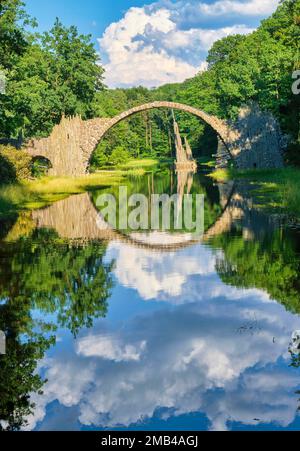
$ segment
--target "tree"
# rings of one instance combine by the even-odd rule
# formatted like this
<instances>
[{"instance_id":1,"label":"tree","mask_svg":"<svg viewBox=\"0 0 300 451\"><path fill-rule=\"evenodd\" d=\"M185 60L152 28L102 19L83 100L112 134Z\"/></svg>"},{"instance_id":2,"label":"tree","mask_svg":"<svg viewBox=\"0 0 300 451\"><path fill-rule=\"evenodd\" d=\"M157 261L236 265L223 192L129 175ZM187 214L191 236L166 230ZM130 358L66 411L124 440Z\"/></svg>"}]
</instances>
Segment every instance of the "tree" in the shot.
<instances>
[{"instance_id":1,"label":"tree","mask_svg":"<svg viewBox=\"0 0 300 451\"><path fill-rule=\"evenodd\" d=\"M208 53L207 62L210 68L217 64L221 64L227 61L230 57L232 53L240 43L244 42L248 38L244 35L233 35L226 37L215 42L211 48Z\"/></svg>"},{"instance_id":2,"label":"tree","mask_svg":"<svg viewBox=\"0 0 300 451\"><path fill-rule=\"evenodd\" d=\"M42 394L42 388L45 382L36 372L39 359L43 358L46 351L54 342L54 338L45 334L46 324L41 327L45 330L40 331L40 324L33 320L29 309L29 305L20 299L14 299L14 301L9 300L0 306L0 329L6 332L6 354L0 357L0 431L16 431L27 425L26 419L32 412L35 406L31 399L31 395L34 393ZM17 301L22 301L21 305Z\"/></svg>"},{"instance_id":3,"label":"tree","mask_svg":"<svg viewBox=\"0 0 300 451\"><path fill-rule=\"evenodd\" d=\"M11 69L19 56L23 55L29 43L27 34L25 31L24 26L30 22L28 15L24 12L24 3L20 0L2 0L0 4L0 68ZM32 26L35 23L31 22Z\"/></svg>"},{"instance_id":4,"label":"tree","mask_svg":"<svg viewBox=\"0 0 300 451\"><path fill-rule=\"evenodd\" d=\"M45 51L49 61L49 67L50 71L44 75L50 85L51 89L57 93L61 103L61 112L67 115L80 114L84 117L91 117L92 112L91 105L97 92L103 90L103 75L104 71L100 64L99 57L91 41L91 36L79 35L76 27L72 26L68 28L64 26L57 18L54 25L50 31L43 34L40 38L41 48Z\"/></svg>"},{"instance_id":5,"label":"tree","mask_svg":"<svg viewBox=\"0 0 300 451\"><path fill-rule=\"evenodd\" d=\"M109 159L109 164L115 166L126 163L130 158L130 156L127 150L120 146L117 146L113 151Z\"/></svg>"},{"instance_id":6,"label":"tree","mask_svg":"<svg viewBox=\"0 0 300 451\"><path fill-rule=\"evenodd\" d=\"M80 35L76 27L67 28L57 19L52 30L41 35L31 34L22 48L18 50L11 66L7 72L7 89L5 95L0 96L0 133L4 136L17 136L20 132L24 137L45 136L51 132L53 125L59 122L63 114L67 116L79 114L84 118L91 118L94 114L92 105L96 94L103 89L103 69L100 64L98 56L89 36ZM16 21L18 16L9 10L10 14L3 15L3 21L9 25L11 20L11 14ZM19 34L23 31L17 29Z\"/></svg>"}]
</instances>

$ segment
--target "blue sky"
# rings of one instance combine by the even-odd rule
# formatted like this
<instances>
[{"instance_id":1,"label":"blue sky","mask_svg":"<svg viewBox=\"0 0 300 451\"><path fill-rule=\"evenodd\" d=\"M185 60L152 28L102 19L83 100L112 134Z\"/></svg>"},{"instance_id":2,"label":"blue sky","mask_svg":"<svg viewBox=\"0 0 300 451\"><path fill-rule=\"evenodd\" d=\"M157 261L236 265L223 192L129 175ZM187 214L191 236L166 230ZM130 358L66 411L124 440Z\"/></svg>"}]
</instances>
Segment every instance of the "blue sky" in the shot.
<instances>
[{"instance_id":1,"label":"blue sky","mask_svg":"<svg viewBox=\"0 0 300 451\"><path fill-rule=\"evenodd\" d=\"M271 15L278 5L279 0L159 0L155 1L139 0L115 0L111 3L97 0L53 0L49 2L37 0L26 0L27 11L38 20L40 30L48 30L57 16L67 25L75 24L82 33L91 34L106 70L106 83L111 87L127 87L141 85L152 87L171 82L180 82L206 68L205 60L209 49L216 40L229 35L238 33L245 34L252 32L259 24L262 19Z\"/></svg>"},{"instance_id":2,"label":"blue sky","mask_svg":"<svg viewBox=\"0 0 300 451\"><path fill-rule=\"evenodd\" d=\"M59 17L65 24L70 25L76 24L82 33L87 33L92 34L95 42L103 33L108 25L113 22L120 20L126 11L133 6L142 6L148 3L152 3L152 1L142 0L113 0L113 7L109 2L102 0L64 0L63 2L60 0L43 1L39 0L25 0L27 10L30 14L38 19L40 29L47 30L51 27L56 17Z\"/></svg>"}]
</instances>

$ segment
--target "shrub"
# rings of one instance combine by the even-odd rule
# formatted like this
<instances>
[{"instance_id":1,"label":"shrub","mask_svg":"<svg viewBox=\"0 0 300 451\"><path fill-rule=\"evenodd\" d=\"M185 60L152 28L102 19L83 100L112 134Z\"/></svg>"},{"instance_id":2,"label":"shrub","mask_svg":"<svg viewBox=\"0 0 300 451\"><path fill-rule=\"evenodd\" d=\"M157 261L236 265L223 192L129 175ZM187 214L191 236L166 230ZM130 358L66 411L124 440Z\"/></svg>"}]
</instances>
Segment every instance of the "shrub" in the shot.
<instances>
[{"instance_id":1,"label":"shrub","mask_svg":"<svg viewBox=\"0 0 300 451\"><path fill-rule=\"evenodd\" d=\"M130 155L128 151L121 146L117 146L113 151L110 157L109 158L109 164L113 166L116 166L127 163L130 159Z\"/></svg>"},{"instance_id":2,"label":"shrub","mask_svg":"<svg viewBox=\"0 0 300 451\"><path fill-rule=\"evenodd\" d=\"M91 169L93 170L97 170L95 169L106 167L108 163L108 158L102 146L100 144L95 151L92 156L91 165Z\"/></svg>"},{"instance_id":3,"label":"shrub","mask_svg":"<svg viewBox=\"0 0 300 451\"><path fill-rule=\"evenodd\" d=\"M285 154L285 159L287 164L295 165L296 166L300 166L300 144L296 142L292 143L289 143L288 147Z\"/></svg>"},{"instance_id":4,"label":"shrub","mask_svg":"<svg viewBox=\"0 0 300 451\"><path fill-rule=\"evenodd\" d=\"M31 175L31 171L30 167L31 163L31 157L25 152L21 150L18 150L11 146L4 146L0 145L0 184L8 183L20 180L29 178Z\"/></svg>"}]
</instances>

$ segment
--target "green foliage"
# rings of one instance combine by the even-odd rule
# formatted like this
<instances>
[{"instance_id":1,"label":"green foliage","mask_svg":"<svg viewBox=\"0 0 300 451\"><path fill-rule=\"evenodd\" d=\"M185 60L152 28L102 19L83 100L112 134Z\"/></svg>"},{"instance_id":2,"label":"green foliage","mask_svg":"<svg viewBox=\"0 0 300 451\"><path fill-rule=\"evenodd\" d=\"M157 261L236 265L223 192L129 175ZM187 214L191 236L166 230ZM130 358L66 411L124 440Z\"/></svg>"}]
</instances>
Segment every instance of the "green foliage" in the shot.
<instances>
[{"instance_id":1,"label":"green foliage","mask_svg":"<svg viewBox=\"0 0 300 451\"><path fill-rule=\"evenodd\" d=\"M26 34L17 21L23 15L21 2L15 1L8 4L7 11L0 19L8 27L14 29L24 42L21 49L16 48L9 61L5 63L7 79L6 95L0 95L0 135L8 137L16 136L21 132L24 137L45 136L50 133L54 125L60 121L62 114L67 116L79 114L84 118L89 118L93 116L92 106L96 93L103 89L103 69L99 63L99 58L89 36L80 35L76 27L65 28L58 19L51 30L40 35ZM10 45L14 47L14 31L5 36L0 33L0 47Z\"/></svg>"},{"instance_id":2,"label":"green foliage","mask_svg":"<svg viewBox=\"0 0 300 451\"><path fill-rule=\"evenodd\" d=\"M262 109L271 111L280 120L283 131L291 136L292 142L285 157L289 163L300 163L300 96L293 95L291 89L293 69L300 67L300 19L300 0L283 0L277 10L269 19L265 20L255 32L247 36L239 35L229 36L216 42L212 47L207 58L208 70L200 73L195 77L180 84L166 85L150 91L141 89L108 91L102 101L107 102L108 111L102 103L101 110L105 116L114 115L133 106L155 100L168 100L187 104L223 118L235 120L242 105L251 101L257 102ZM154 152L158 157L174 156L174 144L172 138L172 118L164 111L137 115L115 128L109 133L103 145L106 155L110 155L113 148L119 145L124 146L135 157L133 149L138 149L139 155L148 155ZM208 127L197 119L180 112L175 113L181 132L187 136L192 146L193 153L197 158L204 155L210 156L216 152L217 141L215 133ZM101 93L98 98L101 105Z\"/></svg>"},{"instance_id":3,"label":"green foliage","mask_svg":"<svg viewBox=\"0 0 300 451\"><path fill-rule=\"evenodd\" d=\"M109 164L113 166L118 166L122 164L124 164L128 162L130 158L130 155L128 151L122 147L121 146L117 146L113 151L109 159Z\"/></svg>"},{"instance_id":4,"label":"green foliage","mask_svg":"<svg viewBox=\"0 0 300 451\"><path fill-rule=\"evenodd\" d=\"M24 10L24 3L20 0L1 0L0 7L0 68L11 69L19 56L23 55L26 50L28 43L27 35L23 27L30 22L28 16ZM32 26L33 22L31 22Z\"/></svg>"},{"instance_id":5,"label":"green foliage","mask_svg":"<svg viewBox=\"0 0 300 451\"><path fill-rule=\"evenodd\" d=\"M39 360L43 358L45 352L54 342L54 338L46 336L40 332L33 332L33 328L39 329L37 322L33 320L28 310L28 304L20 305L8 302L0 307L0 329L6 331L7 336L6 345L6 355L0 357L0 390L1 394L0 401L0 431L17 431L27 424L26 419L32 413L35 406L31 399L31 395L34 393L42 394L42 388L45 382L36 372Z\"/></svg>"},{"instance_id":6,"label":"green foliage","mask_svg":"<svg viewBox=\"0 0 300 451\"><path fill-rule=\"evenodd\" d=\"M108 164L108 158L103 147L104 146L98 146L92 157L90 169L92 170L90 171L96 170L94 169L105 168Z\"/></svg>"},{"instance_id":7,"label":"green foliage","mask_svg":"<svg viewBox=\"0 0 300 451\"><path fill-rule=\"evenodd\" d=\"M297 20L299 16L300 6L300 0L283 0L273 15L262 23L258 30L247 36L233 36L225 38L215 43L209 53L208 59L209 69L206 76L215 80L216 84L215 98L213 102L217 103L220 116L235 118L241 105L251 100L258 102L262 108L273 112L280 120L283 130L291 136L296 147L298 155L287 153L287 160L300 163L299 144L299 132L300 96L293 95L291 89L293 70L298 67L299 56L300 28Z\"/></svg>"},{"instance_id":8,"label":"green foliage","mask_svg":"<svg viewBox=\"0 0 300 451\"><path fill-rule=\"evenodd\" d=\"M45 176L46 176L51 166L51 165L50 161L42 157L34 159L33 160L31 166L32 177L39 178Z\"/></svg>"},{"instance_id":9,"label":"green foliage","mask_svg":"<svg viewBox=\"0 0 300 451\"><path fill-rule=\"evenodd\" d=\"M184 178L177 181L168 163L157 166L157 161L153 160L142 160L138 161L130 161L130 163L124 166L130 170L135 168L142 167L143 163L147 163L147 172L141 176L136 176L136 173L130 174L126 179L122 181L122 185L127 187L128 196L138 193L144 194L150 205L151 201L150 194L162 194L169 193L170 195L177 194L178 182L182 188L185 186L185 194L188 185L190 182L188 178L184 181L185 174L180 175ZM193 216L195 219L196 213L196 194L204 194L205 198L204 226L206 230L215 223L217 219L222 213L222 207L219 201L219 188L208 180L206 176L199 174L194 174L192 186L189 192L193 197ZM123 209L125 205L120 205L118 201L119 197L119 185L115 185L100 191L93 191L93 198L95 205L99 195L104 194L113 194L117 202L117 225L119 222L119 215L123 212L125 215L130 213L130 208L127 209L126 213ZM148 224L151 225L151 215L149 210ZM172 226L174 226L174 216L171 221ZM174 233L178 233L178 230L173 229ZM126 232L133 232L129 228ZM172 209L172 214L174 213L174 209Z\"/></svg>"},{"instance_id":10,"label":"green foliage","mask_svg":"<svg viewBox=\"0 0 300 451\"><path fill-rule=\"evenodd\" d=\"M233 168L225 169L219 169L209 174L209 177L220 182L231 180L246 179L256 186L255 194L259 196L262 200L264 209L272 212L274 208L284 214L299 222L300 218L300 170L296 167L285 167L284 169L272 170L274 169L257 170L257 169L241 171ZM258 199L256 199L256 204L259 205Z\"/></svg>"},{"instance_id":11,"label":"green foliage","mask_svg":"<svg viewBox=\"0 0 300 451\"><path fill-rule=\"evenodd\" d=\"M130 175L128 171L119 170L96 174L90 174L84 177L44 177L40 179L31 181L24 181L1 187L0 194L0 216L14 215L16 212L35 209L42 208L56 201L61 200L73 194L85 193L87 190L91 191L105 187L118 184L122 181L125 176Z\"/></svg>"},{"instance_id":12,"label":"green foliage","mask_svg":"<svg viewBox=\"0 0 300 451\"><path fill-rule=\"evenodd\" d=\"M21 150L18 150L13 147L9 146L0 146L0 185L6 183L14 182L20 180L29 178L31 175L31 171L30 166L31 162L31 158L28 154Z\"/></svg>"},{"instance_id":13,"label":"green foliage","mask_svg":"<svg viewBox=\"0 0 300 451\"><path fill-rule=\"evenodd\" d=\"M207 61L210 68L217 64L221 64L227 61L232 53L240 43L244 42L248 38L243 35L233 35L223 39L219 40L214 43L208 54Z\"/></svg>"},{"instance_id":14,"label":"green foliage","mask_svg":"<svg viewBox=\"0 0 300 451\"><path fill-rule=\"evenodd\" d=\"M98 147L92 159L92 167L100 167L106 164L104 154L110 162L111 154L115 148L120 147L126 149L132 158L138 158L144 155L146 158L159 156L168 157L172 152L171 132L172 128L171 114L166 111L152 111L135 115L117 125L111 130L106 135ZM97 94L93 108L97 116L108 117L114 116L135 106L147 103L154 100L154 93L142 87L136 87L138 88L109 90Z\"/></svg>"}]
</instances>

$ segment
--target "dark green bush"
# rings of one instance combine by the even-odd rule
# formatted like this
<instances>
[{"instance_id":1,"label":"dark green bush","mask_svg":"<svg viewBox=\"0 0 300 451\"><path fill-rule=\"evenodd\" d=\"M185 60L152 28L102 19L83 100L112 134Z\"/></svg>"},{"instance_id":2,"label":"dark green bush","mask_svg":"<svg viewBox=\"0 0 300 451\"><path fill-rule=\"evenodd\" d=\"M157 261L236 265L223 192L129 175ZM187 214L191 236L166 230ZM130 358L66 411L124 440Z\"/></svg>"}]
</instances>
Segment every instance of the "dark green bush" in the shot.
<instances>
[{"instance_id":1,"label":"dark green bush","mask_svg":"<svg viewBox=\"0 0 300 451\"><path fill-rule=\"evenodd\" d=\"M0 184L10 183L31 177L31 157L25 152L21 150L16 149L11 146L6 146L0 145Z\"/></svg>"},{"instance_id":2,"label":"dark green bush","mask_svg":"<svg viewBox=\"0 0 300 451\"><path fill-rule=\"evenodd\" d=\"M108 157L105 152L105 151L101 145L99 145L95 151L92 156L90 168L93 171L98 170L96 169L107 167L108 163Z\"/></svg>"},{"instance_id":3,"label":"dark green bush","mask_svg":"<svg viewBox=\"0 0 300 451\"><path fill-rule=\"evenodd\" d=\"M287 164L291 165L300 166L300 144L296 142L292 142L294 143L290 143L285 154L285 159Z\"/></svg>"}]
</instances>

